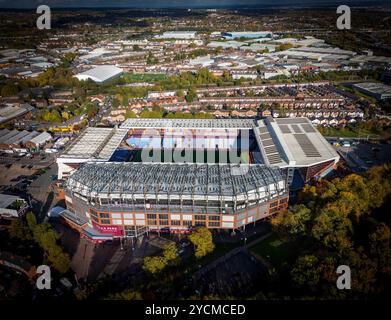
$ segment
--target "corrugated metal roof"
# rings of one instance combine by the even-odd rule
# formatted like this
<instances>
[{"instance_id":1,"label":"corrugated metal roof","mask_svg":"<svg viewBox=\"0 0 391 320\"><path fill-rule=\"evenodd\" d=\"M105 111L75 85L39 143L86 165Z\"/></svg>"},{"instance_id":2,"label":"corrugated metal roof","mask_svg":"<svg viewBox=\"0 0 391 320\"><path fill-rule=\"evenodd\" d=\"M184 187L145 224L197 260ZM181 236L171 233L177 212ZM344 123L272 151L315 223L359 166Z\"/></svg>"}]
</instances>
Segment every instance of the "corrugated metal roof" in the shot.
<instances>
[{"instance_id":1,"label":"corrugated metal roof","mask_svg":"<svg viewBox=\"0 0 391 320\"><path fill-rule=\"evenodd\" d=\"M49 133L45 132L43 132L29 141L31 143L38 145L42 144L50 140L52 137Z\"/></svg>"}]
</instances>

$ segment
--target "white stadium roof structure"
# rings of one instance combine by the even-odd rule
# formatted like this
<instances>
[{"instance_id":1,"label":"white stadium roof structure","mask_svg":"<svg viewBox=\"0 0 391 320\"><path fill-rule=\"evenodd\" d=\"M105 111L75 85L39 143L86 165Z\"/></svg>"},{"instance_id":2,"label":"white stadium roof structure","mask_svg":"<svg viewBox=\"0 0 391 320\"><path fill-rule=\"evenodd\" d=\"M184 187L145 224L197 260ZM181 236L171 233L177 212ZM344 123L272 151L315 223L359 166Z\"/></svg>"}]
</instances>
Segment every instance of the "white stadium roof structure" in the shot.
<instances>
[{"instance_id":1,"label":"white stadium roof structure","mask_svg":"<svg viewBox=\"0 0 391 320\"><path fill-rule=\"evenodd\" d=\"M123 122L119 129L115 128L87 128L61 155L57 160L59 167L59 179L64 171L69 173L81 163L90 161L99 162L108 162L127 134L131 134L132 129L147 129L164 129L159 134L163 134L162 139L170 139L170 134L166 138L164 131L168 133L189 129L196 129L204 131L209 131L219 139L231 139L234 132L236 136L242 131L252 131L251 137L254 137L259 148L253 152L255 163L263 165L281 168L306 168L319 165L322 167L332 165L339 161L339 155L313 125L308 118L268 118L259 120L251 119L129 119ZM193 139L193 132L190 137L185 137L182 139ZM177 146L183 146L177 140ZM193 143L198 142L194 139Z\"/></svg>"},{"instance_id":2,"label":"white stadium roof structure","mask_svg":"<svg viewBox=\"0 0 391 320\"><path fill-rule=\"evenodd\" d=\"M308 118L269 118L258 121L258 126L254 131L265 164L274 165L281 167L305 167L332 160L339 161L339 155L321 134L316 129Z\"/></svg>"},{"instance_id":3,"label":"white stadium roof structure","mask_svg":"<svg viewBox=\"0 0 391 320\"><path fill-rule=\"evenodd\" d=\"M122 74L123 70L123 69L117 67L112 65L102 65L86 71L75 75L75 77L79 79L80 80L86 80L90 79L96 82L101 83L109 80Z\"/></svg>"},{"instance_id":4,"label":"white stadium roof structure","mask_svg":"<svg viewBox=\"0 0 391 320\"><path fill-rule=\"evenodd\" d=\"M196 129L253 129L262 157L262 163L282 167L294 166L295 167L308 166L331 160L339 160L338 154L313 125L308 118L270 118L257 121L253 119L128 119L120 127L124 129L141 128L154 128L158 129L171 128Z\"/></svg>"},{"instance_id":5,"label":"white stadium roof structure","mask_svg":"<svg viewBox=\"0 0 391 320\"><path fill-rule=\"evenodd\" d=\"M199 164L141 163L85 163L69 177L67 184L69 188L86 197L139 197L143 198L147 195L148 199L167 197L173 198L184 197L189 199L194 198L207 200L220 199L232 200L232 196L238 199L245 199L256 198L260 199L282 195L286 191L285 174L277 168L258 164L246 165L214 164Z\"/></svg>"},{"instance_id":6,"label":"white stadium roof structure","mask_svg":"<svg viewBox=\"0 0 391 320\"><path fill-rule=\"evenodd\" d=\"M101 128L89 127L81 133L79 137L61 154L60 158L91 159L105 160L108 161L128 131L114 128Z\"/></svg>"},{"instance_id":7,"label":"white stadium roof structure","mask_svg":"<svg viewBox=\"0 0 391 320\"><path fill-rule=\"evenodd\" d=\"M134 119L128 119L122 123L121 128L125 129L140 128L154 128L158 129L167 128L175 128L198 129L204 128L209 129L220 129L224 128L227 129L231 128L238 129L251 129L256 126L256 121L253 119L138 119L132 118Z\"/></svg>"}]
</instances>

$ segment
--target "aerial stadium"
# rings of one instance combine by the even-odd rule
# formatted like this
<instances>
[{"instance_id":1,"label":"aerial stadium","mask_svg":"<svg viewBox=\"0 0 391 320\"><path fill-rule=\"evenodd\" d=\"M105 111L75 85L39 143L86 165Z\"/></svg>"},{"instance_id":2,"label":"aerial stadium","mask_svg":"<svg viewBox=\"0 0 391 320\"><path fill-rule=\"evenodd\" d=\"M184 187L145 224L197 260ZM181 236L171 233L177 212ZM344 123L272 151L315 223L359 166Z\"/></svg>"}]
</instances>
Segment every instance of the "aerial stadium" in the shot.
<instances>
[{"instance_id":1,"label":"aerial stadium","mask_svg":"<svg viewBox=\"0 0 391 320\"><path fill-rule=\"evenodd\" d=\"M288 207L289 189L298 184L302 186L312 179L327 175L340 159L338 155L307 118L267 118L261 120L247 119L128 119L118 128L88 128L58 157L59 179L64 179L66 208L62 215L69 224L91 239L110 239L114 237L135 237L147 231L190 232L196 225L216 229L235 230L270 216Z\"/></svg>"}]
</instances>

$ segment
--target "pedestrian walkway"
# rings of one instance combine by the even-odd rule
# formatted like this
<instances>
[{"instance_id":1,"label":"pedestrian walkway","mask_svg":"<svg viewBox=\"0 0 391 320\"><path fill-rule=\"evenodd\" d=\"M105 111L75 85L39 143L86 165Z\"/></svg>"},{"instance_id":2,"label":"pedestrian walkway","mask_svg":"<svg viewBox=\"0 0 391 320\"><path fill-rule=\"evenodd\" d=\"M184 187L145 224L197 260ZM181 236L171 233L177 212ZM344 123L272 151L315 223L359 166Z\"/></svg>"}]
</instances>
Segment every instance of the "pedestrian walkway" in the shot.
<instances>
[{"instance_id":1,"label":"pedestrian walkway","mask_svg":"<svg viewBox=\"0 0 391 320\"><path fill-rule=\"evenodd\" d=\"M256 239L246 244L247 245L237 247L224 254L224 255L213 261L209 264L203 267L195 273L194 278L197 279L202 276L202 275L215 268L215 267L229 259L229 258L242 251L246 253L248 249L271 236L274 232L268 232L268 233L259 238Z\"/></svg>"},{"instance_id":2,"label":"pedestrian walkway","mask_svg":"<svg viewBox=\"0 0 391 320\"><path fill-rule=\"evenodd\" d=\"M87 279L89 272L89 267L92 261L94 253L95 245L91 242L84 238L81 238L78 246L76 252L72 258L71 265L72 270L76 273L78 279Z\"/></svg>"},{"instance_id":3,"label":"pedestrian walkway","mask_svg":"<svg viewBox=\"0 0 391 320\"><path fill-rule=\"evenodd\" d=\"M126 252L120 247L118 247L116 251L110 260L106 265L102 272L99 274L98 279L100 279L106 276L110 276L113 275L117 268L120 263L124 257Z\"/></svg>"}]
</instances>

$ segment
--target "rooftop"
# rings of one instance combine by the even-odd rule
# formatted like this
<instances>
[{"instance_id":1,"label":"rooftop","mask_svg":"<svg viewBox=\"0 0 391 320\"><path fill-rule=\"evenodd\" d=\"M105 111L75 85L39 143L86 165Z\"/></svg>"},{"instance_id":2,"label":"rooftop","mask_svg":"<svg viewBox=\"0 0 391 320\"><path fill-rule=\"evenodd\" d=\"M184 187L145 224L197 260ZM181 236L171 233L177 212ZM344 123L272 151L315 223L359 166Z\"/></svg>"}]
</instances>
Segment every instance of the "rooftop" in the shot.
<instances>
[{"instance_id":1,"label":"rooftop","mask_svg":"<svg viewBox=\"0 0 391 320\"><path fill-rule=\"evenodd\" d=\"M135 119L128 119L123 122L120 129L143 128L186 128L191 129L196 128L220 129L222 128L251 129L257 125L254 119L139 119L133 118Z\"/></svg>"},{"instance_id":2,"label":"rooftop","mask_svg":"<svg viewBox=\"0 0 391 320\"><path fill-rule=\"evenodd\" d=\"M128 131L114 128L100 128L88 127L78 136L64 152L60 158L92 159L91 158L108 161Z\"/></svg>"},{"instance_id":3,"label":"rooftop","mask_svg":"<svg viewBox=\"0 0 391 320\"><path fill-rule=\"evenodd\" d=\"M312 165L330 160L334 160L339 158L338 154L322 135L316 129L308 118L268 118L258 122L259 127L255 132L258 143L262 145L261 151L266 164L277 165L280 167L291 166L307 166Z\"/></svg>"},{"instance_id":4,"label":"rooftop","mask_svg":"<svg viewBox=\"0 0 391 320\"><path fill-rule=\"evenodd\" d=\"M103 82L112 78L122 73L124 71L120 68L116 67L112 65L102 65L78 74L74 76L80 80L85 80L90 79L96 82Z\"/></svg>"},{"instance_id":5,"label":"rooftop","mask_svg":"<svg viewBox=\"0 0 391 320\"><path fill-rule=\"evenodd\" d=\"M0 194L0 208L4 209L11 205L16 201L19 200L24 201L24 200L17 196L10 195L4 194Z\"/></svg>"},{"instance_id":6,"label":"rooftop","mask_svg":"<svg viewBox=\"0 0 391 320\"><path fill-rule=\"evenodd\" d=\"M0 108L0 123L5 122L19 116L21 116L26 113L35 109L31 106L27 104L24 105L19 107L20 106L8 106Z\"/></svg>"},{"instance_id":7,"label":"rooftop","mask_svg":"<svg viewBox=\"0 0 391 320\"><path fill-rule=\"evenodd\" d=\"M86 163L73 173L68 180L68 187L84 196L94 196L115 195L119 197L128 194L149 195L153 196L158 194L167 196L180 195L192 197L197 196L205 196L228 197L244 195L248 200L250 192L253 196L267 193L276 194L285 191L285 176L279 169L268 166L260 165L199 164L189 164L183 163L179 164L165 163Z\"/></svg>"},{"instance_id":8,"label":"rooftop","mask_svg":"<svg viewBox=\"0 0 391 320\"><path fill-rule=\"evenodd\" d=\"M391 86L381 83L365 82L366 83L362 83L354 84L355 87L369 91L377 94L390 95L391 95Z\"/></svg>"}]
</instances>

